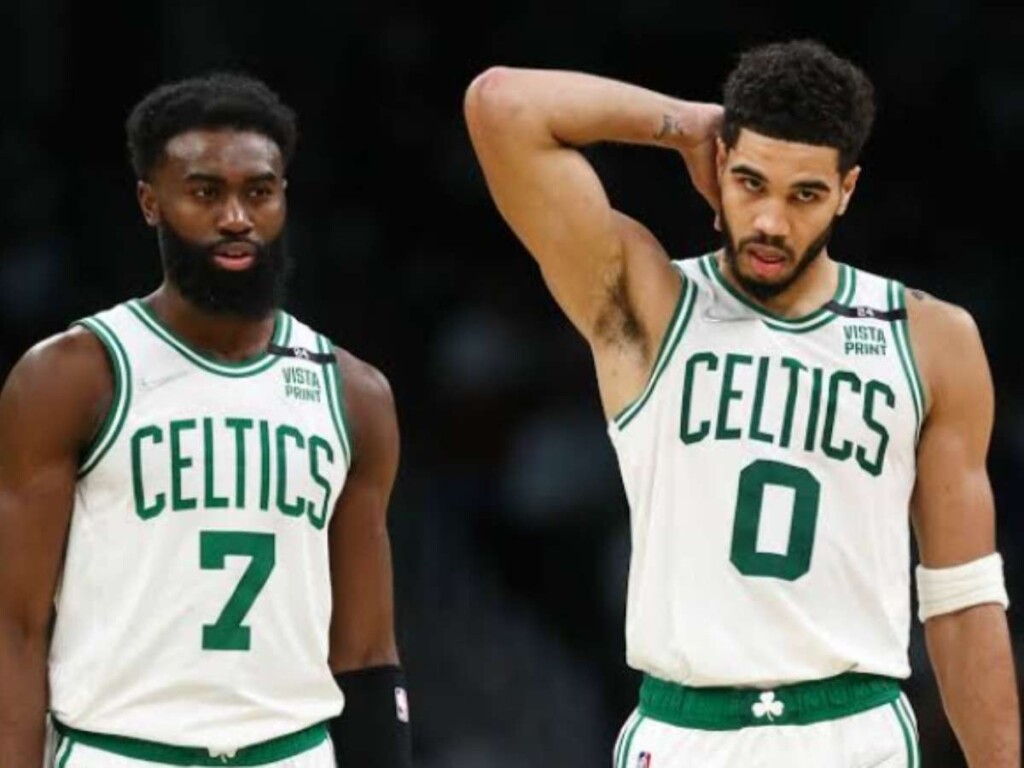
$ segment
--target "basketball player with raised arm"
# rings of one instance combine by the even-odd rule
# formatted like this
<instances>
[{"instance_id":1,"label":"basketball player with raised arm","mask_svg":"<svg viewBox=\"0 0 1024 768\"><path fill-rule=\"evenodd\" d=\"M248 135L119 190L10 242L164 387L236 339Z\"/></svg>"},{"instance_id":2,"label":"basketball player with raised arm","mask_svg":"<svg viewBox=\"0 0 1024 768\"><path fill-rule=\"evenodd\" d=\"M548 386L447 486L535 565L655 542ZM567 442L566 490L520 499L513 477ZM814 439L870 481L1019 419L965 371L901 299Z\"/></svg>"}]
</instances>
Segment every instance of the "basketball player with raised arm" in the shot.
<instances>
[{"instance_id":1,"label":"basketball player with raised arm","mask_svg":"<svg viewBox=\"0 0 1024 768\"><path fill-rule=\"evenodd\" d=\"M724 84L724 106L680 100L621 82L575 72L491 68L473 81L464 99L469 131L492 196L503 217L536 260L553 297L592 347L600 393L631 511L632 550L626 617L627 663L644 673L638 708L624 725L614 750L615 768L918 766L919 754L914 717L898 681L909 676L911 522L921 556L917 585L928 646L950 722L972 768L1019 767L1019 717L986 457L993 417L993 388L979 334L968 312L831 258L826 248L833 227L849 206L860 172L856 160L873 124L873 86L859 69L814 41L792 41L747 50ZM581 147L607 141L663 147L681 153L693 184L718 214L724 245L718 252L676 261L643 225L614 209Z\"/></svg>"},{"instance_id":2,"label":"basketball player with raised arm","mask_svg":"<svg viewBox=\"0 0 1024 768\"><path fill-rule=\"evenodd\" d=\"M383 375L282 310L287 273L285 173L296 143L295 115L262 82L242 75L215 74L160 86L140 101L127 120L128 140L143 215L158 237L165 279L155 292L88 317L29 351L12 370L0 398L0 764L5 768L37 768L45 762L60 768L125 768L151 765L406 768L410 765L408 711L393 629L392 573L386 514L399 456L398 424L389 385ZM47 712L52 726L49 750L43 744Z\"/></svg>"}]
</instances>

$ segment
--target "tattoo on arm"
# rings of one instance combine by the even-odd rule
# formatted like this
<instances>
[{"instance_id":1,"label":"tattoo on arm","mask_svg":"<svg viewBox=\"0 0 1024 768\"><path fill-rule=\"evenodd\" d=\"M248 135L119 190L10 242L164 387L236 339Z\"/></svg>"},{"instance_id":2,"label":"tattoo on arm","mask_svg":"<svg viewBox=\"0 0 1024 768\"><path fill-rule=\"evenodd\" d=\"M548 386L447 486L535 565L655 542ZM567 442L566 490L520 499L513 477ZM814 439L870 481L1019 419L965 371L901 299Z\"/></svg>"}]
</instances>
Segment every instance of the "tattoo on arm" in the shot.
<instances>
[{"instance_id":1,"label":"tattoo on arm","mask_svg":"<svg viewBox=\"0 0 1024 768\"><path fill-rule=\"evenodd\" d=\"M907 288L908 292L916 299L922 301L931 298L929 294L919 289L913 288Z\"/></svg>"},{"instance_id":2,"label":"tattoo on arm","mask_svg":"<svg viewBox=\"0 0 1024 768\"><path fill-rule=\"evenodd\" d=\"M655 135L654 138L659 140L664 138L669 135L677 135L681 133L679 121L671 115L666 114L662 116L662 126Z\"/></svg>"}]
</instances>

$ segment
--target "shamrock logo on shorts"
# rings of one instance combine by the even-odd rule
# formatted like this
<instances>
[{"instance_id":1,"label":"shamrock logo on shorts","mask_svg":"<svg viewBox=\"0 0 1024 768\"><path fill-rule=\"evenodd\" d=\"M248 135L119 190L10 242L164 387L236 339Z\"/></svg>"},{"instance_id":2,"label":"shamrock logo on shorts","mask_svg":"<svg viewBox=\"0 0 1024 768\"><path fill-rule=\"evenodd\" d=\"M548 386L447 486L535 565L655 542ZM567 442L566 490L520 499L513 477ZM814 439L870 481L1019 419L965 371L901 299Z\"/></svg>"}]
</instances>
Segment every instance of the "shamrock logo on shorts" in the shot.
<instances>
[{"instance_id":1,"label":"shamrock logo on shorts","mask_svg":"<svg viewBox=\"0 0 1024 768\"><path fill-rule=\"evenodd\" d=\"M774 692L770 691L765 691L760 694L760 701L753 704L752 709L754 716L759 719L763 717L767 716L769 721L773 721L774 717L782 716L784 709L784 704L780 701L776 701Z\"/></svg>"}]
</instances>

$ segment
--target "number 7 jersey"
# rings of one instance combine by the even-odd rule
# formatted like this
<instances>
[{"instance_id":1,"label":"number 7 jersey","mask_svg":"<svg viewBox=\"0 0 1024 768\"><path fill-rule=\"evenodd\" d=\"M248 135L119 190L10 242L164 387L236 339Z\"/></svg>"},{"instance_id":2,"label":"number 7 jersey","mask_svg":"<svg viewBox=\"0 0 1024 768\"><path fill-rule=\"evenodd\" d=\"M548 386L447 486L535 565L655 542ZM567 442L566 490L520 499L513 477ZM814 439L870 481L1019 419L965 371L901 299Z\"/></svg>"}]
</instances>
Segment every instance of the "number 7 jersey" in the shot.
<instances>
[{"instance_id":1,"label":"number 7 jersey","mask_svg":"<svg viewBox=\"0 0 1024 768\"><path fill-rule=\"evenodd\" d=\"M909 676L910 574L909 503L915 480L915 450L923 412L923 392L909 341L902 285L840 263L838 288L831 302L811 315L795 319L780 318L750 302L725 281L713 254L674 263L684 276L680 299L643 394L609 424L630 508L632 544L626 623L627 659L630 666L660 678L691 686L774 686L855 671L901 678Z\"/></svg>"},{"instance_id":2,"label":"number 7 jersey","mask_svg":"<svg viewBox=\"0 0 1024 768\"><path fill-rule=\"evenodd\" d=\"M339 377L330 342L284 312L278 312L271 349L239 364L213 360L175 336L143 303L133 300L79 322L104 343L114 375L114 394L107 419L81 460L50 656L51 709L55 718L72 728L174 745L204 747L220 754L297 731L339 714L343 700L328 666L331 601L328 525L347 476L351 450Z\"/></svg>"}]
</instances>

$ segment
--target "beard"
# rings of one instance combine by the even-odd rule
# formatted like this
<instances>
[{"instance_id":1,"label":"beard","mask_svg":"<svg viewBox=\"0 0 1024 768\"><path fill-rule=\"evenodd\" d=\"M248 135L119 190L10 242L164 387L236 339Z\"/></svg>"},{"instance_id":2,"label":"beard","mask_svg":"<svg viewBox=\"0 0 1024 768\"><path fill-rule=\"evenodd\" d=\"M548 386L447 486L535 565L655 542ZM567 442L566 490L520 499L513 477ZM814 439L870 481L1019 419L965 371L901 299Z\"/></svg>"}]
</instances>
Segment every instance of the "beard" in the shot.
<instances>
[{"instance_id":1,"label":"beard","mask_svg":"<svg viewBox=\"0 0 1024 768\"><path fill-rule=\"evenodd\" d=\"M781 294L794 284L811 264L818 258L830 240L837 217L833 216L828 225L807 247L798 259L791 248L786 245L784 238L759 233L736 243L723 210L721 220L725 258L733 277L748 294L761 301L769 300ZM766 282L745 275L739 270L738 261L739 254L748 244L768 246L783 251L795 266L789 274L774 282Z\"/></svg>"},{"instance_id":2,"label":"beard","mask_svg":"<svg viewBox=\"0 0 1024 768\"><path fill-rule=\"evenodd\" d=\"M268 243L255 245L255 256L252 266L245 270L234 272L217 267L212 254L216 249L233 242L253 242L243 238L222 238L210 244L199 244L182 237L168 225L158 225L157 236L166 278L194 306L210 314L233 316L248 319L263 319L283 304L292 267L292 261L288 253L284 233Z\"/></svg>"}]
</instances>

